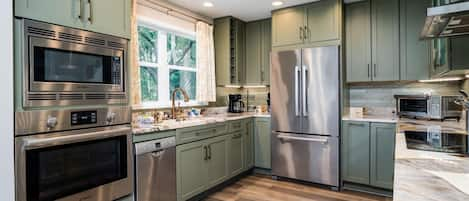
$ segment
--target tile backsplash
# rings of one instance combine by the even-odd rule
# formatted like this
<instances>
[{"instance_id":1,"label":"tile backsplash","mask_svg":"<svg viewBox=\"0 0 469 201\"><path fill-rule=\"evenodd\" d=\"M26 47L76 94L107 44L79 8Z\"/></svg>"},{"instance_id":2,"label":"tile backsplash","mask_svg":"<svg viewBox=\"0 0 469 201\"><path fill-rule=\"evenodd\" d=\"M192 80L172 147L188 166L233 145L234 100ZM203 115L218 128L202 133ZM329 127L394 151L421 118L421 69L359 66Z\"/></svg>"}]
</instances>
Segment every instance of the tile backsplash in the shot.
<instances>
[{"instance_id":1,"label":"tile backsplash","mask_svg":"<svg viewBox=\"0 0 469 201\"><path fill-rule=\"evenodd\" d=\"M368 115L392 115L392 111L394 111L396 106L394 95L426 94L449 95L459 95L458 91L462 87L462 82L459 81L455 82L424 83L412 82L414 83L379 83L371 85L348 85L348 94L349 99L346 105L350 107L365 107ZM346 109L344 113L348 113L348 109Z\"/></svg>"}]
</instances>

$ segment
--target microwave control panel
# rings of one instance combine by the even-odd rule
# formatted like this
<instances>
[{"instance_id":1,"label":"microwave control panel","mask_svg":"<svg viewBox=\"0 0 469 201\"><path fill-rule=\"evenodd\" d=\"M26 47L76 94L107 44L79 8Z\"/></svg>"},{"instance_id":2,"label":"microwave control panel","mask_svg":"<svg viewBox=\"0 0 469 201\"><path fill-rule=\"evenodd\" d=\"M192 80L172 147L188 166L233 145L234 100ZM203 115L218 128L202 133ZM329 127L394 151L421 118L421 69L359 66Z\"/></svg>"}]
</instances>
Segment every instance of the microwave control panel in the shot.
<instances>
[{"instance_id":1,"label":"microwave control panel","mask_svg":"<svg viewBox=\"0 0 469 201\"><path fill-rule=\"evenodd\" d=\"M77 112L71 112L71 125L73 126L91 124L96 124L97 122L97 111L81 111Z\"/></svg>"}]
</instances>

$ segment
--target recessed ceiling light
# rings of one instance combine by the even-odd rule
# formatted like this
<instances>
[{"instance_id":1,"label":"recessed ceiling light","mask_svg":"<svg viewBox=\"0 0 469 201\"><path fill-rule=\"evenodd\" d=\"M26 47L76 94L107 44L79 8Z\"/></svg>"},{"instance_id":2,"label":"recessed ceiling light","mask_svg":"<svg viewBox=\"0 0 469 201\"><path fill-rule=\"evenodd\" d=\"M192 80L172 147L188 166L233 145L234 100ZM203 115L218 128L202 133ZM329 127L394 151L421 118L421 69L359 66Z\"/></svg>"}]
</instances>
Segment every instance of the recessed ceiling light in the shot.
<instances>
[{"instance_id":1,"label":"recessed ceiling light","mask_svg":"<svg viewBox=\"0 0 469 201\"><path fill-rule=\"evenodd\" d=\"M211 2L206 1L206 2L203 3L203 6L206 7L212 7L215 5Z\"/></svg>"},{"instance_id":2,"label":"recessed ceiling light","mask_svg":"<svg viewBox=\"0 0 469 201\"><path fill-rule=\"evenodd\" d=\"M272 4L272 6L279 6L283 5L283 2L281 1L273 1Z\"/></svg>"}]
</instances>

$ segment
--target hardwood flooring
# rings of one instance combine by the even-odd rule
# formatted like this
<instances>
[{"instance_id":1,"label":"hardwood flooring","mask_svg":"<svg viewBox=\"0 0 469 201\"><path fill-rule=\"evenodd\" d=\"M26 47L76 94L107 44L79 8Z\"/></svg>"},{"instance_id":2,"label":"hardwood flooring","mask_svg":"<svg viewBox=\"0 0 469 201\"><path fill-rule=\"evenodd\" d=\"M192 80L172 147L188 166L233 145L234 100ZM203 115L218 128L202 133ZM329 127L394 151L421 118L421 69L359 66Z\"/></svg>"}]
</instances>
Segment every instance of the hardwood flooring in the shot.
<instances>
[{"instance_id":1,"label":"hardwood flooring","mask_svg":"<svg viewBox=\"0 0 469 201\"><path fill-rule=\"evenodd\" d=\"M223 189L208 196L204 201L390 201L393 199L350 191L336 192L323 188L284 181L279 181L273 180L269 177L261 175L252 175L242 179L231 185Z\"/></svg>"}]
</instances>

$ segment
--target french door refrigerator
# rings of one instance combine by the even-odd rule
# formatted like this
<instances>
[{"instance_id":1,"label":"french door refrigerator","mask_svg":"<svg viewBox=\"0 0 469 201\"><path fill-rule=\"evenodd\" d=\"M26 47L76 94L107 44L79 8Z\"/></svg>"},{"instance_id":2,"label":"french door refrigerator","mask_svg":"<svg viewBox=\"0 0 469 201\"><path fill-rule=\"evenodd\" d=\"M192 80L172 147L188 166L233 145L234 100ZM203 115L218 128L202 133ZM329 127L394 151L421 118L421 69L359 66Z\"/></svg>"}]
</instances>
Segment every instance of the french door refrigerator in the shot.
<instances>
[{"instance_id":1,"label":"french door refrigerator","mask_svg":"<svg viewBox=\"0 0 469 201\"><path fill-rule=\"evenodd\" d=\"M328 185L334 188L339 187L339 128L340 116L339 112L340 102L339 46L322 47L274 52L272 53L271 80L272 141L272 175Z\"/></svg>"}]
</instances>

